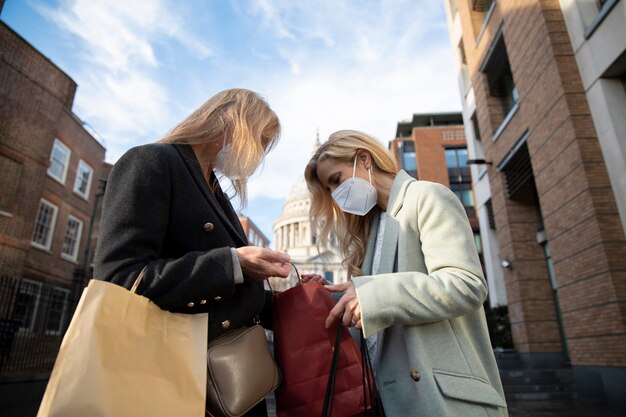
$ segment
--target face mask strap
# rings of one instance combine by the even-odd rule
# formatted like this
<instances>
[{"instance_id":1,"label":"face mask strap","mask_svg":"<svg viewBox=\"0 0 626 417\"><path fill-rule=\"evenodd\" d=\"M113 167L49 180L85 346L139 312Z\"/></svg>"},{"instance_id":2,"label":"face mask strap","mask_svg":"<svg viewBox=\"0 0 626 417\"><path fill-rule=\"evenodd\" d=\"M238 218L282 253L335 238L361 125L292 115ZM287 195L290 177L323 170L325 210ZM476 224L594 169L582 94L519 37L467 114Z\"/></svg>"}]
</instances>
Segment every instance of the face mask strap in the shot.
<instances>
[{"instance_id":1,"label":"face mask strap","mask_svg":"<svg viewBox=\"0 0 626 417\"><path fill-rule=\"evenodd\" d=\"M356 174L356 167L357 157L355 156L353 168L353 178L355 178ZM371 186L372 184L371 171L371 167L369 170L368 168L368 172L369 182Z\"/></svg>"}]
</instances>

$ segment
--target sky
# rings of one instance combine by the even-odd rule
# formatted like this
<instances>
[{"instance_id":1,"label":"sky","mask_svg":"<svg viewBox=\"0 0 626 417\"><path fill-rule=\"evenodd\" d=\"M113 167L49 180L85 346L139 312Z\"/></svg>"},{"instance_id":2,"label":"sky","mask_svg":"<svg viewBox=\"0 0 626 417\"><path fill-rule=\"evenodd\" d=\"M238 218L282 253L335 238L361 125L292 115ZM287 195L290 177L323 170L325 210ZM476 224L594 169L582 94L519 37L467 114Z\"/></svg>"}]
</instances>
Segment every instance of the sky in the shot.
<instances>
[{"instance_id":1,"label":"sky","mask_svg":"<svg viewBox=\"0 0 626 417\"><path fill-rule=\"evenodd\" d=\"M290 189L302 175L315 143L318 131L322 143L334 130L353 129L369 133L385 144L394 138L398 121L408 120L416 113L460 111L461 107L453 51L449 41L443 0L162 0L6 0L0 18L73 79L78 84L73 111L106 147L106 161L113 163L129 148L157 140L215 93L228 88L243 87L260 93L277 113L282 125L281 140L248 183L248 204L240 211L253 221L270 240L274 241L273 224L281 212Z\"/></svg>"}]
</instances>

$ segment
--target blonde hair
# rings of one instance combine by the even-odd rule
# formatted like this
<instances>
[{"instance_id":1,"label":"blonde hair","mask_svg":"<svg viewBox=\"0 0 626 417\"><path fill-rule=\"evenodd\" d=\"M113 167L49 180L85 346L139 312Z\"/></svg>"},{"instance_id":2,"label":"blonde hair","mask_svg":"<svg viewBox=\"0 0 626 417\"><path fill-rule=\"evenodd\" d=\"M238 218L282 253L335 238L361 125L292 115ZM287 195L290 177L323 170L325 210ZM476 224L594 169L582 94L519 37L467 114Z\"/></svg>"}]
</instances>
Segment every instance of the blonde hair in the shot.
<instances>
[{"instance_id":1,"label":"blonde hair","mask_svg":"<svg viewBox=\"0 0 626 417\"><path fill-rule=\"evenodd\" d=\"M342 211L331 196L330 192L321 183L317 175L317 168L319 163L327 159L332 159L338 163L347 163L351 165L360 150L365 150L370 154L372 167L372 183L376 185L376 174L395 176L399 170L394 157L378 140L364 133L351 130L343 130L331 134L328 140L319 147L305 168L305 177L311 197L310 217L313 233L317 235L318 247L329 247L333 234L336 234L343 257L343 265L347 268L349 277L363 274L360 268L364 259L367 241L376 212L374 209L364 216L349 214Z\"/></svg>"},{"instance_id":2,"label":"blonde hair","mask_svg":"<svg viewBox=\"0 0 626 417\"><path fill-rule=\"evenodd\" d=\"M241 166L244 172L254 172L262 158L266 154L276 145L280 135L280 123L277 116L264 99L254 92L246 89L228 89L215 94L201 106L157 142L161 143L184 144L194 145L218 142L223 143L229 134L232 148L225 168L230 168L235 165ZM243 207L246 202L246 190L247 178L231 180L236 195L239 195ZM262 146L265 141L267 146Z\"/></svg>"}]
</instances>

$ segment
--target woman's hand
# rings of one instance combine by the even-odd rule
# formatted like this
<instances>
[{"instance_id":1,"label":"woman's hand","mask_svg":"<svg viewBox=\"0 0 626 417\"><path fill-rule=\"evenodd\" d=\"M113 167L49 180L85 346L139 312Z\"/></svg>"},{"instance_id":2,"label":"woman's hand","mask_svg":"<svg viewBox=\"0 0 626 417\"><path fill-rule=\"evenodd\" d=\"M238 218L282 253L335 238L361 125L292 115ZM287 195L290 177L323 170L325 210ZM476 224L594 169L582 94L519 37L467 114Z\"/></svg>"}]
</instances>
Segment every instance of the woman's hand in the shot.
<instances>
[{"instance_id":1,"label":"woman's hand","mask_svg":"<svg viewBox=\"0 0 626 417\"><path fill-rule=\"evenodd\" d=\"M236 249L243 274L257 280L263 280L269 277L280 277L284 278L289 276L291 270L290 257L285 253L279 252L266 248L251 246L244 246Z\"/></svg>"},{"instance_id":2,"label":"woman's hand","mask_svg":"<svg viewBox=\"0 0 626 417\"><path fill-rule=\"evenodd\" d=\"M328 285L329 283L325 278L318 274L303 274L300 276L302 284L309 282L319 282L323 285Z\"/></svg>"},{"instance_id":3,"label":"woman's hand","mask_svg":"<svg viewBox=\"0 0 626 417\"><path fill-rule=\"evenodd\" d=\"M352 326L358 329L362 329L360 305L357 297L355 288L352 281L348 281L344 283L333 285L326 285L325 288L332 292L346 292L344 294L330 312L325 324L328 329L334 321L342 317L342 321L345 326Z\"/></svg>"}]
</instances>

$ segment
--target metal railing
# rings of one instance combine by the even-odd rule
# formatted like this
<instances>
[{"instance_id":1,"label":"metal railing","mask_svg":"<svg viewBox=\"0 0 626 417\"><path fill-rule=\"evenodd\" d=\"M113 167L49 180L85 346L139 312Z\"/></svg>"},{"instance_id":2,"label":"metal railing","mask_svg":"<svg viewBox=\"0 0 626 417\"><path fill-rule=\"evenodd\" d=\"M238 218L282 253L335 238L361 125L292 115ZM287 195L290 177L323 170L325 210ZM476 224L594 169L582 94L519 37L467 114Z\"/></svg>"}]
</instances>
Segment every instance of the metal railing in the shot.
<instances>
[{"instance_id":1,"label":"metal railing","mask_svg":"<svg viewBox=\"0 0 626 417\"><path fill-rule=\"evenodd\" d=\"M71 288L39 282L27 279L8 276L0 276L0 379L20 377L49 373L52 369L65 331L72 315L75 304Z\"/></svg>"}]
</instances>

